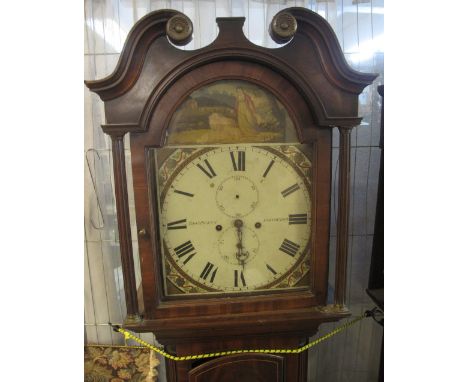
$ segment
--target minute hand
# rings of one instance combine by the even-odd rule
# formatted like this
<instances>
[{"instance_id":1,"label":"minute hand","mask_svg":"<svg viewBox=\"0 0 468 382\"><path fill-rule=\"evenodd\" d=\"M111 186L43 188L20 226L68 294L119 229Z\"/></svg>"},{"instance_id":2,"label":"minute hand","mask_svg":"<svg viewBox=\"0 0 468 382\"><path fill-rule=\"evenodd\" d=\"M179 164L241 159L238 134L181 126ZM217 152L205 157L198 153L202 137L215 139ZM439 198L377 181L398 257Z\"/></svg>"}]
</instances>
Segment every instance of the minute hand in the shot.
<instances>
[{"instance_id":1,"label":"minute hand","mask_svg":"<svg viewBox=\"0 0 468 382\"><path fill-rule=\"evenodd\" d=\"M236 247L237 247L236 258L238 259L240 266L241 264L244 269L246 259L249 255L249 252L245 251L246 252L243 251L242 236L242 230L243 224L242 220L239 219L235 220L234 225L236 228L238 240Z\"/></svg>"}]
</instances>

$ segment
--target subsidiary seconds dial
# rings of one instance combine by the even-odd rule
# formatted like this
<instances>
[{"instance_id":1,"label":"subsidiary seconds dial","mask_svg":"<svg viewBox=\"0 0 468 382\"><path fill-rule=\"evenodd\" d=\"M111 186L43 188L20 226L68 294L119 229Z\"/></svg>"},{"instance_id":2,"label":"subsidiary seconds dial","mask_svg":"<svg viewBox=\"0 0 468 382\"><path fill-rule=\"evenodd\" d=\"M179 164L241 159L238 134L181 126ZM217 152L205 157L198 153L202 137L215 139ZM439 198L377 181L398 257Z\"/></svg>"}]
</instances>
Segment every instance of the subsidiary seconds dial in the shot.
<instances>
[{"instance_id":1,"label":"subsidiary seconds dial","mask_svg":"<svg viewBox=\"0 0 468 382\"><path fill-rule=\"evenodd\" d=\"M179 166L165 185L161 199L161 223L166 257L182 278L199 289L208 291L237 292L273 288L292 273L299 265L308 252L311 228L311 206L309 181L291 158L276 148L260 146L223 146L197 150ZM292 150L306 160L295 147L287 146Z\"/></svg>"}]
</instances>

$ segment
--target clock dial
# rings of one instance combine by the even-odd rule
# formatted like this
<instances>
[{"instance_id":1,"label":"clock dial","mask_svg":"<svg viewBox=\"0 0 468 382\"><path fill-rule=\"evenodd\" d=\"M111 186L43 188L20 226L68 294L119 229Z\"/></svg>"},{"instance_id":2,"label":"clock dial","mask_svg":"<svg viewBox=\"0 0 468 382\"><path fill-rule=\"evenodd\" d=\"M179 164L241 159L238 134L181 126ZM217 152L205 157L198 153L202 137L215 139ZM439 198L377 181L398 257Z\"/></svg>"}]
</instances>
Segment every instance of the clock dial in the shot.
<instances>
[{"instance_id":1,"label":"clock dial","mask_svg":"<svg viewBox=\"0 0 468 382\"><path fill-rule=\"evenodd\" d=\"M306 175L311 166L310 162L295 146L279 146L275 148L264 146L224 146L194 150L179 162L172 174L167 177L161 196L161 228L166 258L171 270L169 279L180 287L181 283L194 286L191 291L239 292L293 286L308 270L306 258L310 250L311 220L310 182ZM168 160L174 157L183 158L179 149ZM294 162L298 157L301 162L299 166ZM300 276L291 277L293 272Z\"/></svg>"}]
</instances>

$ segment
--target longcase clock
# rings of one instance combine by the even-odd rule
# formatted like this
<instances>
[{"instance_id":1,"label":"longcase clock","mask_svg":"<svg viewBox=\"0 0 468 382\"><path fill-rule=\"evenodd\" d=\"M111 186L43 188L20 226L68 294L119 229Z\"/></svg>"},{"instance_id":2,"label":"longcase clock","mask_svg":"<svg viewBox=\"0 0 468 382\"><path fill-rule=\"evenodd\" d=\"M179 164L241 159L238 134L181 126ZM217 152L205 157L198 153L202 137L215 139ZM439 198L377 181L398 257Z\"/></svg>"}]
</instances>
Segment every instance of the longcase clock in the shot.
<instances>
[{"instance_id":1,"label":"longcase clock","mask_svg":"<svg viewBox=\"0 0 468 382\"><path fill-rule=\"evenodd\" d=\"M274 41L285 44L276 50L259 47L247 40L242 31L244 18L218 18L219 35L213 43L199 50L185 51L176 47L191 41L192 22L183 14L170 10L152 12L137 22L130 32L115 71L104 79L85 82L105 102L106 123L101 128L112 137L112 145L119 234L127 309L126 328L138 332L153 332L168 351L179 356L237 349L274 348L294 348L303 345L321 323L339 320L349 315L345 302L349 188L350 130L358 124L358 95L376 76L353 71L347 64L331 27L320 15L302 8L289 8L278 13L272 20L270 33ZM246 353L198 361L168 362L169 381L306 381L307 354L274 355ZM339 194L334 303L327 305L331 177L331 139L334 126L340 130ZM142 284L136 286L132 252L127 186L134 190ZM123 137L128 133L130 137L133 184L126 184ZM136 294L140 287L144 298L139 302Z\"/></svg>"}]
</instances>

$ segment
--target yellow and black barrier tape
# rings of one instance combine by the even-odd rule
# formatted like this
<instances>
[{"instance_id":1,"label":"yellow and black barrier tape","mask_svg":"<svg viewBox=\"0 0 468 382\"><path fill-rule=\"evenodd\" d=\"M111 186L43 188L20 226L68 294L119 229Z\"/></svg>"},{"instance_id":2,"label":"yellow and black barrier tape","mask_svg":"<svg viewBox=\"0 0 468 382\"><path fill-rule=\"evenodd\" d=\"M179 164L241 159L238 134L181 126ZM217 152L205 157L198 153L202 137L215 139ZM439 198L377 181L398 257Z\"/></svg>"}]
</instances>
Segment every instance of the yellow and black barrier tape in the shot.
<instances>
[{"instance_id":1,"label":"yellow and black barrier tape","mask_svg":"<svg viewBox=\"0 0 468 382\"><path fill-rule=\"evenodd\" d=\"M325 340L326 340L360 321L366 317L374 317L376 309L366 312L360 316L336 328L330 332L314 340L301 347L293 349L248 349L225 351L193 355L181 356L175 356L166 352L162 349L154 346L141 339L119 326L109 323L115 332L118 332L124 335L126 341L130 339L160 354L165 357L174 361L184 361L202 359L236 354L245 353L256 353L279 354L297 354L303 352Z\"/></svg>"}]
</instances>

